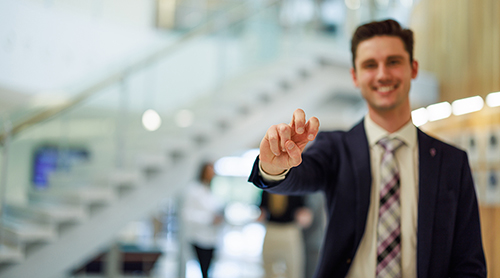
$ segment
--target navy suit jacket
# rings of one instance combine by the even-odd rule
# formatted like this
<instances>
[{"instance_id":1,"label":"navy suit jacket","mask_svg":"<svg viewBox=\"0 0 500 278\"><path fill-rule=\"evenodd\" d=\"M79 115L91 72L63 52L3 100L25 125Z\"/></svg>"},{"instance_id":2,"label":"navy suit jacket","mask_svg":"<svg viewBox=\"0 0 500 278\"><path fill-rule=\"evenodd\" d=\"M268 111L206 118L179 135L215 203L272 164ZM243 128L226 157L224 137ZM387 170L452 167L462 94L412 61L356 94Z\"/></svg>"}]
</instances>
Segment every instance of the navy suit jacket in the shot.
<instances>
[{"instance_id":1,"label":"navy suit jacket","mask_svg":"<svg viewBox=\"0 0 500 278\"><path fill-rule=\"evenodd\" d=\"M477 200L467 156L465 152L429 136L418 129L419 159L419 184L417 242L417 278L472 277L486 277L486 266L482 244ZM262 189L281 194L303 194L320 190L325 193L329 219L322 251L322 256L316 271L316 278L337 277L345 277L364 233L369 206L372 179L371 172L369 147L363 121L347 132L338 131L319 133L313 145L302 154L303 161L300 165L291 169L284 180L276 183L266 184L259 174L258 157L249 180Z\"/></svg>"}]
</instances>

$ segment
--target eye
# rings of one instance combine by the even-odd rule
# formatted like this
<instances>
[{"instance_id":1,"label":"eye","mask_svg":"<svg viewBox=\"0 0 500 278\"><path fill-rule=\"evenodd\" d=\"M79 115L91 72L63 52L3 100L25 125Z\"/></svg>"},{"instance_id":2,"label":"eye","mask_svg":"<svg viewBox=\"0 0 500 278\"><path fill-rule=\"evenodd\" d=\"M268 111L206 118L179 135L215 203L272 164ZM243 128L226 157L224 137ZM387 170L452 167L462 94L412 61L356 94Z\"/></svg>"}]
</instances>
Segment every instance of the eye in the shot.
<instances>
[{"instance_id":1,"label":"eye","mask_svg":"<svg viewBox=\"0 0 500 278\"><path fill-rule=\"evenodd\" d=\"M363 68L368 69L373 69L377 67L378 66L374 63L366 63L368 64L364 64Z\"/></svg>"},{"instance_id":2,"label":"eye","mask_svg":"<svg viewBox=\"0 0 500 278\"><path fill-rule=\"evenodd\" d=\"M396 59L394 60L389 60L388 63L390 65L397 65L401 64L401 61Z\"/></svg>"}]
</instances>

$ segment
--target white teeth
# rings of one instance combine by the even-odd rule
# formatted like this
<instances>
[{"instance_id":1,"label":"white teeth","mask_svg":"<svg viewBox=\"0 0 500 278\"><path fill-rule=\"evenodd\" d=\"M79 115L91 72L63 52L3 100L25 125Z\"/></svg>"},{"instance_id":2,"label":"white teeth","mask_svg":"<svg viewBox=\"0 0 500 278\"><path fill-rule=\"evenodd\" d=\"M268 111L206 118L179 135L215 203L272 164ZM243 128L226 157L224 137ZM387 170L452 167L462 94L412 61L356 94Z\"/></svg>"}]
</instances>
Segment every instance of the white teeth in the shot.
<instances>
[{"instance_id":1,"label":"white teeth","mask_svg":"<svg viewBox=\"0 0 500 278\"><path fill-rule=\"evenodd\" d=\"M380 92L388 92L394 89L394 86L385 86L383 87L379 87L377 90Z\"/></svg>"}]
</instances>

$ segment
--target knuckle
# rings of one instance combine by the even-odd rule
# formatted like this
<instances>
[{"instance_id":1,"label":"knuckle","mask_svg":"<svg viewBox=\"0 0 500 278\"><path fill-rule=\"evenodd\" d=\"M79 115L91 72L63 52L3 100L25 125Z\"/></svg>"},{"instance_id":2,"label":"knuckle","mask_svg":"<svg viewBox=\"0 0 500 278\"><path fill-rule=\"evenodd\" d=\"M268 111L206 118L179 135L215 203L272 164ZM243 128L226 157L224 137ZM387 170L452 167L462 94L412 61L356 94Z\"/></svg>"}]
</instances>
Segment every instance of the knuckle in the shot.
<instances>
[{"instance_id":1,"label":"knuckle","mask_svg":"<svg viewBox=\"0 0 500 278\"><path fill-rule=\"evenodd\" d=\"M284 133L288 131L289 126L285 124L281 124L279 127L280 132Z\"/></svg>"},{"instance_id":2,"label":"knuckle","mask_svg":"<svg viewBox=\"0 0 500 278\"><path fill-rule=\"evenodd\" d=\"M272 141L277 140L277 135L275 134L269 134L268 137L269 140Z\"/></svg>"},{"instance_id":3,"label":"knuckle","mask_svg":"<svg viewBox=\"0 0 500 278\"><path fill-rule=\"evenodd\" d=\"M293 166L295 167L300 165L302 161L302 160L300 157L298 158L293 161Z\"/></svg>"}]
</instances>

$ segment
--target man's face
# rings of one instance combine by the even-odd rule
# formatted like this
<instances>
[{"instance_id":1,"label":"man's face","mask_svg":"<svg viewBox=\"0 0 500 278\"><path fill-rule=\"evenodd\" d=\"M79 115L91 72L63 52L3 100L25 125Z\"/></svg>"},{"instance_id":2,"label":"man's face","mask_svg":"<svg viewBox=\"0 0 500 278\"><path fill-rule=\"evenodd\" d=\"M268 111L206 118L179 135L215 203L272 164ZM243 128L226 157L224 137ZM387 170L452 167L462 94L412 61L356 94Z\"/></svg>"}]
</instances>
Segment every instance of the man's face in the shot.
<instances>
[{"instance_id":1,"label":"man's face","mask_svg":"<svg viewBox=\"0 0 500 278\"><path fill-rule=\"evenodd\" d=\"M385 112L406 110L410 111L409 96L409 92L412 79L416 77L418 72L418 64L416 61L410 62L409 57L409 53L405 50L403 42L399 37L389 36L377 36L361 42L358 46L356 51L355 70L351 68L351 73L355 86L360 88L362 95L367 102L370 112L381 114Z\"/></svg>"}]
</instances>

